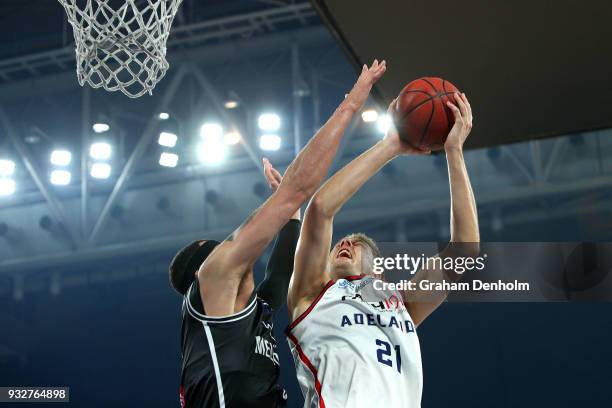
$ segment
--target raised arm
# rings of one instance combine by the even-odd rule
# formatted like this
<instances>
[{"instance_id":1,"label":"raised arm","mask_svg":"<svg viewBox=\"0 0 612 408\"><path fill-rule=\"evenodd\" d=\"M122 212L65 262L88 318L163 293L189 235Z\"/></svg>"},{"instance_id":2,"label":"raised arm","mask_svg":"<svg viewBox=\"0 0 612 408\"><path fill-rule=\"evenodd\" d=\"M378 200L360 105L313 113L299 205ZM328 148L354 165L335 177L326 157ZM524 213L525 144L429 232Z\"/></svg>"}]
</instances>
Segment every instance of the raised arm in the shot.
<instances>
[{"instance_id":1,"label":"raised arm","mask_svg":"<svg viewBox=\"0 0 612 408\"><path fill-rule=\"evenodd\" d=\"M381 141L352 161L331 177L317 192L313 197L306 210L300 238L296 252L295 269L293 279L290 287L288 300L290 311L294 318L303 312L304 307L309 305L329 279L326 269L328 255L330 250L333 231L333 219L335 215L350 198L375 174L389 161L401 154L421 154L429 152L414 149L401 143L397 134L393 134ZM388 109L393 109L394 101Z\"/></svg>"},{"instance_id":2,"label":"raised arm","mask_svg":"<svg viewBox=\"0 0 612 408\"><path fill-rule=\"evenodd\" d=\"M278 189L259 209L255 211L233 235L217 247L204 263L198 273L201 293L207 313L213 316L230 314L236 312L233 300L237 298L240 283L251 270L254 263L266 247L299 207L313 194L327 173L336 153L340 141L346 128L355 114L364 104L374 83L382 76L386 68L385 62L374 61L371 67L364 66L360 76L352 90L325 124L301 151L288 168Z\"/></svg>"},{"instance_id":3,"label":"raised arm","mask_svg":"<svg viewBox=\"0 0 612 408\"><path fill-rule=\"evenodd\" d=\"M295 252L299 235L301 223L300 224L301 214L299 208L289 221L281 230L278 235L266 267L264 280L259 285L256 291L258 296L267 302L275 312L286 302L289 282L293 271ZM273 192L277 190L282 180L282 176L271 164L267 159L264 159L264 172L270 188Z\"/></svg>"},{"instance_id":4,"label":"raised arm","mask_svg":"<svg viewBox=\"0 0 612 408\"><path fill-rule=\"evenodd\" d=\"M450 257L474 257L478 255L480 238L479 233L476 203L470 182L463 154L463 145L472 128L472 112L469 102L464 94L455 94L456 104L449 104L456 120L444 146L448 165L449 180L451 200L451 237L449 245L438 256L443 258ZM415 324L419 324L428 316L446 299L447 295L446 291L425 291L407 291L403 293L405 303ZM453 271L432 268L419 270L413 279L417 283L422 280L429 280L430 282L453 281L459 280L461 276Z\"/></svg>"}]
</instances>

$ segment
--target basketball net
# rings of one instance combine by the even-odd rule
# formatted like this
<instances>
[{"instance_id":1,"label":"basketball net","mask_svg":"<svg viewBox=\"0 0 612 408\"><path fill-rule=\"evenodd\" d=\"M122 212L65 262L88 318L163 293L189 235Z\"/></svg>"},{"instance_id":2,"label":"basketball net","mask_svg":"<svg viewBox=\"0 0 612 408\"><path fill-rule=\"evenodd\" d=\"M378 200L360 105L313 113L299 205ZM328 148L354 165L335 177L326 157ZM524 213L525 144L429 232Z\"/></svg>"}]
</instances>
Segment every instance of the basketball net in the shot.
<instances>
[{"instance_id":1,"label":"basketball net","mask_svg":"<svg viewBox=\"0 0 612 408\"><path fill-rule=\"evenodd\" d=\"M131 98L137 98L146 93L152 94L152 90L164 76L169 67L166 57L166 44L174 17L183 0L123 0L112 6L110 0L58 0L64 7L73 30L76 46L76 65L79 84L83 86L86 82L94 88L102 87L108 91L120 91Z\"/></svg>"}]
</instances>

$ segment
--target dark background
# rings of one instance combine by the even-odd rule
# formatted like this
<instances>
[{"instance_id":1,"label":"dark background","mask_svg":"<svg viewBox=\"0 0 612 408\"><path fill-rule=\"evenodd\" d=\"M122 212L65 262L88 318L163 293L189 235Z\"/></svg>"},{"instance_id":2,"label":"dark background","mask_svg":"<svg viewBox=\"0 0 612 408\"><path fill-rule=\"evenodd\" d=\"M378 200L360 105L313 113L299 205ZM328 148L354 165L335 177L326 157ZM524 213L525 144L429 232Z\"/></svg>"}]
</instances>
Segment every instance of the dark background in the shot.
<instances>
[{"instance_id":1,"label":"dark background","mask_svg":"<svg viewBox=\"0 0 612 408\"><path fill-rule=\"evenodd\" d=\"M117 272L137 266L143 276L123 282L96 283L89 286L64 290L60 296L40 293L20 302L3 299L1 305L4 332L1 336L23 352L22 356L3 356L0 368L0 384L7 385L71 386L71 406L86 407L132 406L177 407L180 373L180 298L168 286L167 277L160 268L171 259L172 253L149 258L125 259L105 266ZM612 383L612 305L608 303L483 303L445 304L417 329L421 343L424 375L423 407L455 406L468 407L604 407L610 402L609 387ZM275 328L280 347L282 381L290 395L290 407L302 407L302 398L294 376L293 364L282 329L287 325L286 308L277 314ZM533 230L511 229L506 232L507 240L527 240L537 234L543 240L577 237L578 233L567 219L562 228L544 224L534 225ZM367 230L378 240L390 239L389 234L379 230ZM263 262L257 264L260 279ZM485 230L482 238L493 235ZM147 267L158 268L154 274ZM422 239L435 239L433 234Z\"/></svg>"},{"instance_id":2,"label":"dark background","mask_svg":"<svg viewBox=\"0 0 612 408\"><path fill-rule=\"evenodd\" d=\"M467 144L471 147L490 146L581 131L611 127L612 121L608 108L612 103L612 82L608 74L612 69L612 45L603 39L612 37L612 8L607 0L591 0L584 2L558 0L553 3L546 0L497 0L379 1L375 6L368 0L312 0L314 5L356 66L360 66L378 56L400 64L403 69L389 73L376 87L380 100L388 103L407 82L406 78L433 76L448 79L466 93L478 110L475 115L480 122Z\"/></svg>"}]
</instances>

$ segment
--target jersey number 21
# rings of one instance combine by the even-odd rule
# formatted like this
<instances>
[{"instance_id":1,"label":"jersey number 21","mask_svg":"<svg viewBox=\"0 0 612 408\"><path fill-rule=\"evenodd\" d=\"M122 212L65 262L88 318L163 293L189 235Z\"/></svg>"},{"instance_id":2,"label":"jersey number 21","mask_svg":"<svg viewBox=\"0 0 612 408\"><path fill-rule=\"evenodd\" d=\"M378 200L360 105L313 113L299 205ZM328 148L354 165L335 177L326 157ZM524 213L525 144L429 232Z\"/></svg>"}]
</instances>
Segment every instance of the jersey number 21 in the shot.
<instances>
[{"instance_id":1,"label":"jersey number 21","mask_svg":"<svg viewBox=\"0 0 612 408\"><path fill-rule=\"evenodd\" d=\"M401 357L400 346L396 345L392 348L390 343L380 339L376 339L376 345L380 347L377 350L377 358L379 363L386 365L390 367L393 367L392 351L394 351L395 357L395 364L398 372L401 373Z\"/></svg>"}]
</instances>

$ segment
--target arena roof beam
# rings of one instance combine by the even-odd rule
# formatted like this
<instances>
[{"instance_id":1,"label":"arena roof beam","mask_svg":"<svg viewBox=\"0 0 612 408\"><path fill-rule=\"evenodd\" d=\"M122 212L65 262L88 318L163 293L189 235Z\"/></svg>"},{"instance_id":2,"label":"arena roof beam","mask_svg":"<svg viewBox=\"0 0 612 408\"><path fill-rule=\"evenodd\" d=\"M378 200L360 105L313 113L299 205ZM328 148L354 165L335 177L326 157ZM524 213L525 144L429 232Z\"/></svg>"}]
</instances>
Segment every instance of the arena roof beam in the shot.
<instances>
[{"instance_id":1,"label":"arena roof beam","mask_svg":"<svg viewBox=\"0 0 612 408\"><path fill-rule=\"evenodd\" d=\"M529 142L529 146L531 158L533 169L534 177L536 181L540 182L544 181L544 169L540 147L540 143L533 140Z\"/></svg>"},{"instance_id":2,"label":"arena roof beam","mask_svg":"<svg viewBox=\"0 0 612 408\"><path fill-rule=\"evenodd\" d=\"M323 26L313 26L293 31L290 38L284 33L275 33L246 40L236 40L232 42L227 41L216 44L209 44L183 50L179 52L169 51L171 68L170 73L183 62L189 61L207 66L213 66L227 58L239 59L251 56L259 56L271 53L278 53L279 48L285 52L290 46L293 37L303 44L309 46L317 45L323 43L327 44L331 42L329 34ZM8 78L6 82L0 82L0 103L5 103L30 97L38 97L43 94L59 93L78 87L74 71L74 57L66 63L70 67L70 71L63 70L17 80ZM2 75L2 61L0 61L0 78ZM75 51L71 49L71 56Z\"/></svg>"},{"instance_id":3,"label":"arena roof beam","mask_svg":"<svg viewBox=\"0 0 612 408\"><path fill-rule=\"evenodd\" d=\"M502 149L508 156L515 165L520 172L522 174L526 177L529 182L534 182L534 177L521 161L512 149L507 146L502 146Z\"/></svg>"},{"instance_id":4,"label":"arena roof beam","mask_svg":"<svg viewBox=\"0 0 612 408\"><path fill-rule=\"evenodd\" d=\"M87 239L89 232L89 220L88 216L89 208L88 167L89 158L87 148L89 144L89 134L91 103L91 88L87 86L82 88L81 93L81 167L81 236L83 240Z\"/></svg>"},{"instance_id":5,"label":"arena roof beam","mask_svg":"<svg viewBox=\"0 0 612 408\"><path fill-rule=\"evenodd\" d=\"M257 21L268 21L268 31L275 31L275 24L294 21L301 22L306 17L314 17L316 14L309 3L300 3L233 16L203 21L187 25L173 27L167 46L169 50L183 45L201 45L212 40L226 40L230 38L246 38L261 30L261 26ZM31 77L41 76L40 68L60 70L64 70L66 66L73 66L75 57L74 46L72 44L58 49L0 60L0 77L10 80L14 78L20 78L26 73ZM225 28L229 25L231 29Z\"/></svg>"},{"instance_id":6,"label":"arena roof beam","mask_svg":"<svg viewBox=\"0 0 612 408\"><path fill-rule=\"evenodd\" d=\"M77 251L42 255L33 257L7 259L0 262L0 274L82 263L115 257L140 255L179 247L185 243L206 236L227 236L233 228L224 227L211 230L191 232L187 234L158 237L135 241L107 245L95 248L82 248ZM502 192L494 191L479 195L479 207L503 203L524 202L529 199L534 200L563 193L576 193L605 188L612 184L612 176L603 176L586 181L582 180L544 185L535 190L533 185L518 186L506 189ZM385 208L384 213L374 211L367 205L343 210L338 216L338 226L351 225L357 222L368 222L384 220L392 220L424 214L445 211L449 208L449 202L444 200L421 200L406 207L405 198L395 189L392 194L380 194L388 197L388 202L397 204ZM528 222L548 217L561 217L565 214L575 214L577 211L559 210L538 213L531 207L528 213L505 217L505 222ZM610 207L605 203L577 209L578 213L597 211L604 211Z\"/></svg>"},{"instance_id":7,"label":"arena roof beam","mask_svg":"<svg viewBox=\"0 0 612 408\"><path fill-rule=\"evenodd\" d=\"M254 163L256 168L259 170L261 166L261 159L257 154L246 137L247 134L240 127L223 106L223 103L216 90L201 69L198 66L190 65L190 71L193 75L198 83L209 97L219 114L226 123L231 123L239 133L244 136L241 139L241 143L248 155ZM262 176L263 176L263 172L259 172Z\"/></svg>"},{"instance_id":8,"label":"arena roof beam","mask_svg":"<svg viewBox=\"0 0 612 408\"><path fill-rule=\"evenodd\" d=\"M79 242L77 239L77 235L72 225L67 218L64 211L62 204L54 195L40 175L38 170L34 163L28 150L14 128L10 119L2 107L0 107L0 122L3 126L8 137L11 141L21 158L25 167L51 208L52 213L64 228L68 237L71 246L74 250L79 247Z\"/></svg>"},{"instance_id":9,"label":"arena roof beam","mask_svg":"<svg viewBox=\"0 0 612 408\"><path fill-rule=\"evenodd\" d=\"M302 124L303 120L301 87L303 81L301 76L300 63L300 50L298 42L294 42L291 47L291 59L292 81L293 117L294 139L294 154L297 156L302 146Z\"/></svg>"},{"instance_id":10,"label":"arena roof beam","mask_svg":"<svg viewBox=\"0 0 612 408\"><path fill-rule=\"evenodd\" d=\"M100 232L106 221L109 213L114 204L125 188L130 177L133 173L138 163L145 152L149 144L155 135L154 129L158 124L151 119L140 137L138 142L120 174L114 187L97 220L88 240L88 246L95 245ZM165 111L177 92L181 83L188 72L188 65L180 67L170 82L163 96L154 112L160 112Z\"/></svg>"},{"instance_id":11,"label":"arena roof beam","mask_svg":"<svg viewBox=\"0 0 612 408\"><path fill-rule=\"evenodd\" d=\"M559 161L559 157L560 157L567 143L567 138L558 138L554 143L552 150L546 164L544 171L544 179L547 180L549 179L551 175Z\"/></svg>"}]
</instances>

